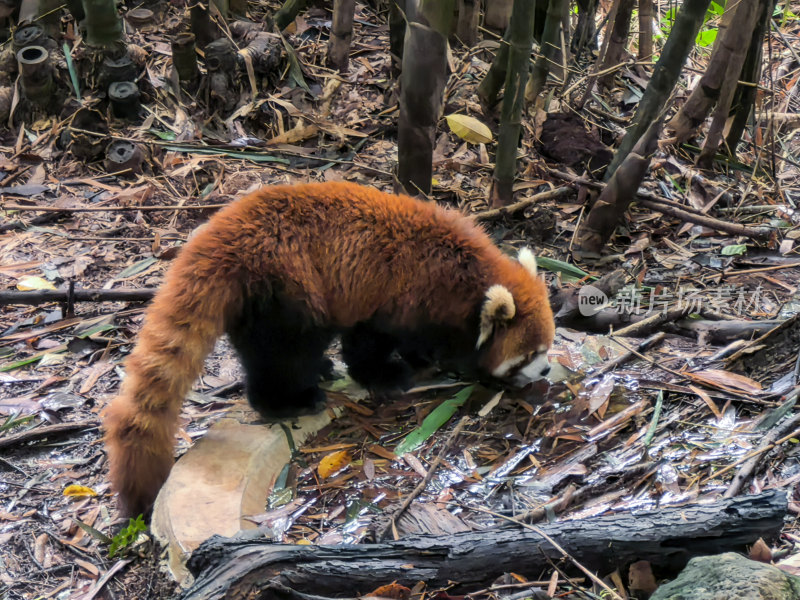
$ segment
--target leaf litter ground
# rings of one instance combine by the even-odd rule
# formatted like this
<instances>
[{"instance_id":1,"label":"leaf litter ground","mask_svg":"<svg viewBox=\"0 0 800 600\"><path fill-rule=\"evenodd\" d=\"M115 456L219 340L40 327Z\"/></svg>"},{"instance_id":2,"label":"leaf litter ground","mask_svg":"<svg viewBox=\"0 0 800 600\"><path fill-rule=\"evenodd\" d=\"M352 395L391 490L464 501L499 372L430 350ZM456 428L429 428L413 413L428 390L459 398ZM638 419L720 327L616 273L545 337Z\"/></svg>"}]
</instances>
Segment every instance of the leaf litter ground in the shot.
<instances>
[{"instance_id":1,"label":"leaf litter ground","mask_svg":"<svg viewBox=\"0 0 800 600\"><path fill-rule=\"evenodd\" d=\"M332 392L332 404L343 406L343 414L300 449L278 482L259 522L273 539L297 544L370 541L391 527L391 516L442 455L425 489L396 522L395 533L443 533L496 526L501 515L530 520L567 519L688 503L775 488L789 489L793 514L799 477L796 410L790 401L798 390L800 327L793 322L762 339L741 322L790 318L799 308L795 216L764 177L750 178L735 171L724 177L697 174L684 157L659 156L646 187L727 220L773 225L777 236L761 247L641 208L633 208L603 262L579 264L590 277L622 267L629 281L616 297L617 313L682 310L681 316L639 332L640 337L661 331L667 334L641 353L632 353L641 339L592 333L598 320L570 320L585 327L561 328L552 356L554 382L503 393L477 386L456 413L412 451L398 457L397 445L470 382L422 379L417 390L383 403ZM0 243L0 276L5 289L38 289L69 280L84 288L156 287L182 241L215 210L185 207L221 203L263 184L305 180L354 180L387 190L397 147L392 135L396 101L389 73L386 27L361 6L351 73L339 84L322 68L324 13L309 12L292 39L322 100L315 102L285 82L227 126L216 118L201 126L170 95L155 93L145 124L118 128L119 134L142 141L160 137L233 143L248 137L251 144L285 133L301 120L324 124L312 135L259 152L282 160L257 164L232 158L229 151L211 155L153 146L144 174L131 181L110 177L56 149L59 124L51 119L30 124L28 136L1 139L0 176L4 203L59 207L61 212L8 211ZM154 543L145 540L121 558L108 559L108 547L93 530L112 536L119 526L106 478L99 413L118 388L122 361L141 324L143 304L78 303L72 315L56 304L3 306L0 332L0 587L7 598L72 598L93 590L106 597L161 598L175 593ZM543 256L566 261L583 208L583 195L530 206L512 218L491 219L486 225L498 242L507 247L533 242ZM442 127L435 143L436 198L475 214L483 212L492 169L482 148L464 143ZM181 416L179 454L241 399L241 371L227 341L220 341ZM454 52L446 109L483 118L473 89L491 60L486 45ZM540 117L524 122L520 199L559 183L534 148ZM155 90L162 89L167 67L166 51L148 57L145 71ZM740 489L732 489L733 476L756 450L761 460ZM784 189L798 189L797 167L784 161L777 175ZM793 561L794 523L789 521L776 550ZM162 32L138 32L141 47L167 48ZM573 277L547 273L567 298ZM138 205L174 205L171 211L117 210ZM781 142L796 154L798 135L786 132ZM769 431L784 442L773 448L760 446ZM597 113L588 117L616 132L620 128ZM109 211L77 212L71 209L102 206ZM757 148L741 156L754 164ZM616 369L605 366L624 355Z\"/></svg>"}]
</instances>

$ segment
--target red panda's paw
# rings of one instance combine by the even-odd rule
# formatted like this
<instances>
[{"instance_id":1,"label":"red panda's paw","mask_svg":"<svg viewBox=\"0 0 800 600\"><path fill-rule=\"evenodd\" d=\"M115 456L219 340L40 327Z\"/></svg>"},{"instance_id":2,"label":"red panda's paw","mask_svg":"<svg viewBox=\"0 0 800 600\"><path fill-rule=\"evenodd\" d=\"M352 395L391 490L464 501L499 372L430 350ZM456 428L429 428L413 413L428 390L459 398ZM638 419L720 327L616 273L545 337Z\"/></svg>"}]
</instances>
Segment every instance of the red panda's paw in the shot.
<instances>
[{"instance_id":1,"label":"red panda's paw","mask_svg":"<svg viewBox=\"0 0 800 600\"><path fill-rule=\"evenodd\" d=\"M265 421L272 422L321 412L327 406L327 398L324 391L318 387L314 386L290 397L284 397L278 392L268 390L260 391L254 396L252 390L248 395L248 399L251 405Z\"/></svg>"},{"instance_id":2,"label":"red panda's paw","mask_svg":"<svg viewBox=\"0 0 800 600\"><path fill-rule=\"evenodd\" d=\"M348 364L348 373L354 380L377 397L383 396L390 396L394 393L405 391L412 386L414 370L405 360L397 358L378 363L366 363Z\"/></svg>"}]
</instances>

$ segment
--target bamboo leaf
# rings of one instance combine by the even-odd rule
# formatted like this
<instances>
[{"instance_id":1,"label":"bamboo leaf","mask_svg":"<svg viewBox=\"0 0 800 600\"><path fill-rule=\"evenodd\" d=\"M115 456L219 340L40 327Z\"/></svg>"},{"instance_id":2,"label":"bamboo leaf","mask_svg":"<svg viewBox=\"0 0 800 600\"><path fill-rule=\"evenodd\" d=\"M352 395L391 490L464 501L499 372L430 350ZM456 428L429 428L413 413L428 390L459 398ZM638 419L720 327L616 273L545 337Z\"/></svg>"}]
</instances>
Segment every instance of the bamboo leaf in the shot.
<instances>
[{"instance_id":1,"label":"bamboo leaf","mask_svg":"<svg viewBox=\"0 0 800 600\"><path fill-rule=\"evenodd\" d=\"M290 66L289 73L291 79L300 87L305 90L308 94L313 95L308 85L305 80L300 62L293 47L281 36L281 40L286 51Z\"/></svg>"},{"instance_id":2,"label":"bamboo leaf","mask_svg":"<svg viewBox=\"0 0 800 600\"><path fill-rule=\"evenodd\" d=\"M469 397L473 391L475 386L471 385L461 390L452 397L441 404L427 416L419 427L415 429L398 444L394 451L395 454L400 455L407 453L417 448L451 418L458 408L462 406Z\"/></svg>"},{"instance_id":3,"label":"bamboo leaf","mask_svg":"<svg viewBox=\"0 0 800 600\"><path fill-rule=\"evenodd\" d=\"M21 291L46 290L55 290L56 288L52 283L38 276L27 276L21 278L18 282L16 288Z\"/></svg>"},{"instance_id":4,"label":"bamboo leaf","mask_svg":"<svg viewBox=\"0 0 800 600\"><path fill-rule=\"evenodd\" d=\"M161 131L150 127L147 131L152 134L165 141L173 141L178 137L175 133L171 131Z\"/></svg>"},{"instance_id":5,"label":"bamboo leaf","mask_svg":"<svg viewBox=\"0 0 800 600\"><path fill-rule=\"evenodd\" d=\"M724 256L739 256L745 254L747 250L747 244L736 244L734 245L728 245L722 248L721 253Z\"/></svg>"},{"instance_id":6,"label":"bamboo leaf","mask_svg":"<svg viewBox=\"0 0 800 600\"><path fill-rule=\"evenodd\" d=\"M101 542L107 544L112 542L112 538L103 533L97 529L73 517L72 520L75 524L91 536Z\"/></svg>"},{"instance_id":7,"label":"bamboo leaf","mask_svg":"<svg viewBox=\"0 0 800 600\"><path fill-rule=\"evenodd\" d=\"M163 146L166 149L171 151L202 154L219 155L246 160L257 163L264 162L275 162L285 164L289 164L290 160L276 157L271 155L254 152L244 152L233 150L220 149L207 147L185 146L168 144Z\"/></svg>"},{"instance_id":8,"label":"bamboo leaf","mask_svg":"<svg viewBox=\"0 0 800 600\"><path fill-rule=\"evenodd\" d=\"M117 277L120 279L129 277L141 273L152 265L157 262L158 259L154 257L149 257L133 264L123 270Z\"/></svg>"},{"instance_id":9,"label":"bamboo leaf","mask_svg":"<svg viewBox=\"0 0 800 600\"><path fill-rule=\"evenodd\" d=\"M537 266L551 272L557 272L581 279L589 276L589 274L576 266L566 262L546 257L537 256L536 258Z\"/></svg>"},{"instance_id":10,"label":"bamboo leaf","mask_svg":"<svg viewBox=\"0 0 800 600\"><path fill-rule=\"evenodd\" d=\"M452 114L445 117L451 131L456 135L467 142L475 144L484 143L488 143L492 141L492 134L489 128L476 118L462 114Z\"/></svg>"},{"instance_id":11,"label":"bamboo leaf","mask_svg":"<svg viewBox=\"0 0 800 600\"><path fill-rule=\"evenodd\" d=\"M709 29L711 30L706 30L699 33L696 40L697 44L702 47L707 47L713 45L716 39L718 30L716 29Z\"/></svg>"},{"instance_id":12,"label":"bamboo leaf","mask_svg":"<svg viewBox=\"0 0 800 600\"><path fill-rule=\"evenodd\" d=\"M64 54L71 82L73 86L76 97L79 102L82 102L80 91L79 80L75 66L71 56L69 45L65 42L62 47Z\"/></svg>"},{"instance_id":13,"label":"bamboo leaf","mask_svg":"<svg viewBox=\"0 0 800 600\"><path fill-rule=\"evenodd\" d=\"M93 326L80 333L76 333L75 337L82 339L90 338L92 336L100 333L117 329L116 325L106 323Z\"/></svg>"},{"instance_id":14,"label":"bamboo leaf","mask_svg":"<svg viewBox=\"0 0 800 600\"><path fill-rule=\"evenodd\" d=\"M0 367L0 372L6 372L41 361L46 356L53 354L61 353L67 350L66 344L62 344L45 352L38 353L26 358Z\"/></svg>"}]
</instances>

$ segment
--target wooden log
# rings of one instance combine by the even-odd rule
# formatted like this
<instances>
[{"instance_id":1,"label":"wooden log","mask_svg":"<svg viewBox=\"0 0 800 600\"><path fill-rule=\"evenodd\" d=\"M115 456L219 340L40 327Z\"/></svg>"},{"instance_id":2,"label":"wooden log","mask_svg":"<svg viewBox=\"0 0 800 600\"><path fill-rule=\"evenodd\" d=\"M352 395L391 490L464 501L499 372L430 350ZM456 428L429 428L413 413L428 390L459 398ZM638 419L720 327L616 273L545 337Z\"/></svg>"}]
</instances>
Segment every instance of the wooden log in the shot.
<instances>
[{"instance_id":1,"label":"wooden log","mask_svg":"<svg viewBox=\"0 0 800 600\"><path fill-rule=\"evenodd\" d=\"M534 579L563 555L533 530L516 527L433 536L412 536L390 543L325 546L276 544L265 542L262 533L243 532L232 538L213 537L196 550L187 565L196 578L194 585L182 595L183 600L202 600L244 598L299 597L304 595L357 596L394 581L409 586L421 580L434 587L457 583L449 592L458 593L487 585L503 573L512 571ZM762 536L766 541L778 537L787 511L786 491L772 491L762 494L704 504L666 508L634 514L629 513L540 525L540 529L562 546L575 559L591 570L606 573L638 560L649 560L664 575L676 573L694 556L742 550Z\"/></svg>"}]
</instances>

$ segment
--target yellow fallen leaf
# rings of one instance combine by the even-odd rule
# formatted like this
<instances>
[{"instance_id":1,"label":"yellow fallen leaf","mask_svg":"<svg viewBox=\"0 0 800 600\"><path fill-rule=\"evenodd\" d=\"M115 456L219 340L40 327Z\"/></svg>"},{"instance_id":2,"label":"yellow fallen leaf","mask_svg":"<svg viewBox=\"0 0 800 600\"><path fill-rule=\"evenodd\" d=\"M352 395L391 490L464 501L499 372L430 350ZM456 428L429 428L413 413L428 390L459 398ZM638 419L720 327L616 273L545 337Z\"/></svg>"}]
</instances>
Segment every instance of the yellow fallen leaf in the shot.
<instances>
[{"instance_id":1,"label":"yellow fallen leaf","mask_svg":"<svg viewBox=\"0 0 800 600\"><path fill-rule=\"evenodd\" d=\"M66 487L63 492L63 495L69 497L93 497L98 495L92 488L85 486L73 484Z\"/></svg>"},{"instance_id":2,"label":"yellow fallen leaf","mask_svg":"<svg viewBox=\"0 0 800 600\"><path fill-rule=\"evenodd\" d=\"M56 288L52 283L38 276L25 276L18 280L17 284L17 288L21 291L44 290L55 290Z\"/></svg>"},{"instance_id":3,"label":"yellow fallen leaf","mask_svg":"<svg viewBox=\"0 0 800 600\"><path fill-rule=\"evenodd\" d=\"M36 132L43 131L52 127L53 123L52 119L48 118L38 119L31 125L31 129Z\"/></svg>"},{"instance_id":4,"label":"yellow fallen leaf","mask_svg":"<svg viewBox=\"0 0 800 600\"><path fill-rule=\"evenodd\" d=\"M476 118L462 114L452 114L445 117L450 128L453 133L462 139L472 144L487 143L492 141L492 134L490 129Z\"/></svg>"},{"instance_id":5,"label":"yellow fallen leaf","mask_svg":"<svg viewBox=\"0 0 800 600\"><path fill-rule=\"evenodd\" d=\"M283 144L294 144L315 137L318 133L319 129L316 124L305 124L301 118L293 128L285 132L270 139L266 142L268 146Z\"/></svg>"},{"instance_id":6,"label":"yellow fallen leaf","mask_svg":"<svg viewBox=\"0 0 800 600\"><path fill-rule=\"evenodd\" d=\"M321 460L318 469L318 474L322 479L326 479L337 473L350 464L352 456L347 450L341 450L327 455Z\"/></svg>"}]
</instances>

